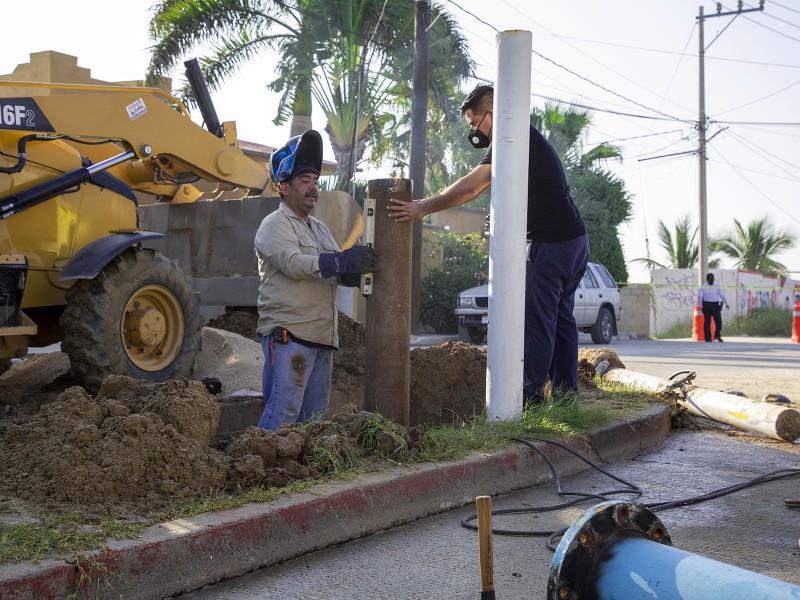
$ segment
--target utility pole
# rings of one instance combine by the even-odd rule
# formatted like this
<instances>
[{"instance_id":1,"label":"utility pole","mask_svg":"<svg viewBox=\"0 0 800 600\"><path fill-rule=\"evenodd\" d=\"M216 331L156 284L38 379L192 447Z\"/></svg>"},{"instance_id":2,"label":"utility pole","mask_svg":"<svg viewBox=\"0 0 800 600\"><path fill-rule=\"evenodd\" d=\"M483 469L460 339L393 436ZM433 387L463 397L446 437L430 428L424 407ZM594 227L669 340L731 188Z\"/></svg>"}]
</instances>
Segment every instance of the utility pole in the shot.
<instances>
[{"instance_id":1,"label":"utility pole","mask_svg":"<svg viewBox=\"0 0 800 600\"><path fill-rule=\"evenodd\" d=\"M418 200L424 197L424 188L426 164L426 136L428 97L428 72L429 50L427 23L429 0L416 0L412 113L409 172L412 183L412 200ZM410 328L412 333L420 333L420 321L422 221L414 221L412 225L412 254L411 309Z\"/></svg>"},{"instance_id":2,"label":"utility pole","mask_svg":"<svg viewBox=\"0 0 800 600\"><path fill-rule=\"evenodd\" d=\"M707 154L706 150L707 116L705 110L705 88L704 57L706 49L704 39L704 20L708 18L743 14L748 12L763 11L765 0L759 0L759 8L743 9L743 0L738 0L737 11L722 12L721 3L717 2L717 10L716 14L704 16L703 6L699 6L699 14L697 18L699 27L699 116L697 125L698 135L699 183L699 229L700 233L699 248L700 269L698 275L698 285L702 287L708 268L708 233L707 210L707 187L706 170ZM715 37L711 44L718 38Z\"/></svg>"}]
</instances>

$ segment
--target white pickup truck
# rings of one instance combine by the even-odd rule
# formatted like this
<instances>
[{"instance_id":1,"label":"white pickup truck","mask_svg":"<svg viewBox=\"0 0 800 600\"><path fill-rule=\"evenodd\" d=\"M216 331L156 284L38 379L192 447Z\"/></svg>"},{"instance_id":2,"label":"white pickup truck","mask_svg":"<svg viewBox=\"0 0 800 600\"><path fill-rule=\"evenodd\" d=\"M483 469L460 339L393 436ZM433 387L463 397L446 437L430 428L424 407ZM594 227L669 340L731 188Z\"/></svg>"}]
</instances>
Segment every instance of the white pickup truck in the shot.
<instances>
[{"instance_id":1,"label":"white pickup truck","mask_svg":"<svg viewBox=\"0 0 800 600\"><path fill-rule=\"evenodd\" d=\"M600 264L589 262L583 278L575 294L575 303L573 313L580 331L591 334L592 341L597 344L608 344L617 332L617 323L622 317L619 288L606 268ZM462 291L458 297L455 311L458 323L458 336L464 341L479 344L484 342L489 322L488 305L488 285L485 284Z\"/></svg>"}]
</instances>

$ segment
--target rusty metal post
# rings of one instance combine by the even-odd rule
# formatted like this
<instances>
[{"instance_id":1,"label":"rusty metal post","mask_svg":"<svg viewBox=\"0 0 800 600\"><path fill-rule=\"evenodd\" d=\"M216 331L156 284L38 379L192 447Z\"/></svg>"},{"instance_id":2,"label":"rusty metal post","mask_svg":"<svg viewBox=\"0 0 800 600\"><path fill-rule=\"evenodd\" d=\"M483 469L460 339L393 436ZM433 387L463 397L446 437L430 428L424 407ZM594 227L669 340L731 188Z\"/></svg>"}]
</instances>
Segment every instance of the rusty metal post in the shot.
<instances>
[{"instance_id":1,"label":"rusty metal post","mask_svg":"<svg viewBox=\"0 0 800 600\"><path fill-rule=\"evenodd\" d=\"M366 364L364 409L381 415L404 426L409 425L410 401L410 325L412 223L393 223L389 218L387 208L390 198L411 200L411 181L407 179L378 179L368 181L368 197L376 200L375 213L375 248L378 254L378 272L374 278L372 293L366 297Z\"/></svg>"}]
</instances>

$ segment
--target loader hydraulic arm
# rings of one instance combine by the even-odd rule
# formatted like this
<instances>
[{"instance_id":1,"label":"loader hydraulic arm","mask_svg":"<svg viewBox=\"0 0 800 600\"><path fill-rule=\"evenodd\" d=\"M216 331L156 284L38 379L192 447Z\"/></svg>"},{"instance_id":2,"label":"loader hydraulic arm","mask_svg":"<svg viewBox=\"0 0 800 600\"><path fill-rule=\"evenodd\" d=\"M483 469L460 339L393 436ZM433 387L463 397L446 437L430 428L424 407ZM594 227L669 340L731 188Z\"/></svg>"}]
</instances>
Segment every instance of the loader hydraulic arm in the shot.
<instances>
[{"instance_id":1,"label":"loader hydraulic arm","mask_svg":"<svg viewBox=\"0 0 800 600\"><path fill-rule=\"evenodd\" d=\"M18 132L20 137L32 134L49 134L80 148L80 152L95 165L129 152L130 158L110 167L107 171L137 190L164 195L170 190L177 190L178 186L201 178L213 182L222 182L260 194L270 179L264 166L251 159L240 150L234 122L208 124L217 130L213 133L193 122L181 102L156 88L0 82L0 131ZM203 104L203 115L208 123L207 110L216 117L208 97ZM23 90L30 92L28 96L2 97ZM42 143L43 136L32 136L34 143ZM36 91L43 88L49 90L42 95Z\"/></svg>"}]
</instances>

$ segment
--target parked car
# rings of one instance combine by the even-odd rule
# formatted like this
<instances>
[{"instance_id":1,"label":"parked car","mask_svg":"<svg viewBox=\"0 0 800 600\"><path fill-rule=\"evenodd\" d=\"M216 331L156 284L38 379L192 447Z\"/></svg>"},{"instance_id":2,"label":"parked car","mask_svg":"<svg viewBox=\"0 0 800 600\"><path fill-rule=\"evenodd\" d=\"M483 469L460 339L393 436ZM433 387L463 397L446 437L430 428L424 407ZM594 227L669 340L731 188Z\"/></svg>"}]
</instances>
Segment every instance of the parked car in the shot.
<instances>
[{"instance_id":1,"label":"parked car","mask_svg":"<svg viewBox=\"0 0 800 600\"><path fill-rule=\"evenodd\" d=\"M617 323L622 317L622 312L619 288L606 268L600 264L589 262L583 278L575 294L575 304L573 313L580 331L591 334L592 341L597 344L608 344L617 333ZM488 283L462 291L458 296L455 312L457 317L459 339L476 344L484 343L489 322L488 305Z\"/></svg>"}]
</instances>

